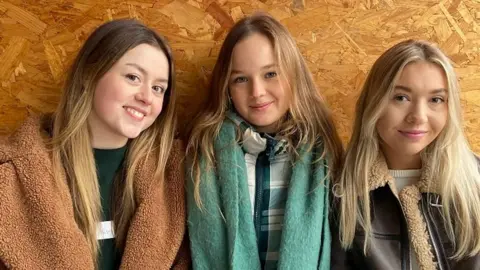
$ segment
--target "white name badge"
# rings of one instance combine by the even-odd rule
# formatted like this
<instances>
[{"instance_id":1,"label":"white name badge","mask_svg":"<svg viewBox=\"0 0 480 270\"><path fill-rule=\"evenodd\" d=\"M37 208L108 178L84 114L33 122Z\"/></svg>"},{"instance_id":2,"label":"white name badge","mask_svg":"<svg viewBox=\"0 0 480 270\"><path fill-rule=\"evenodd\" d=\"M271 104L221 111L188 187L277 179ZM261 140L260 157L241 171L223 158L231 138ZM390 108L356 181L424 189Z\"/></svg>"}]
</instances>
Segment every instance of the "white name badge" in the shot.
<instances>
[{"instance_id":1,"label":"white name badge","mask_svg":"<svg viewBox=\"0 0 480 270\"><path fill-rule=\"evenodd\" d=\"M113 221L104 221L99 223L98 222L97 231L97 240L100 240L111 239L115 238L114 227Z\"/></svg>"}]
</instances>

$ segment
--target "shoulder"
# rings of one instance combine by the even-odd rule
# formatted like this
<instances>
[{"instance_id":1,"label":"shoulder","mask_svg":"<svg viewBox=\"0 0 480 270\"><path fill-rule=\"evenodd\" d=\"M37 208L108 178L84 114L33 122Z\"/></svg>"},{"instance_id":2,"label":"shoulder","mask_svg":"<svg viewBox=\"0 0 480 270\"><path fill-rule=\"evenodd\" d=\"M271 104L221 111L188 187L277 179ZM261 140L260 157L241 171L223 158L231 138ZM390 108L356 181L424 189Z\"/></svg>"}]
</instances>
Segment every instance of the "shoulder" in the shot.
<instances>
[{"instance_id":1,"label":"shoulder","mask_svg":"<svg viewBox=\"0 0 480 270\"><path fill-rule=\"evenodd\" d=\"M185 155L185 145L183 141L179 139L175 139L172 146L170 156L170 160L177 160L184 159Z\"/></svg>"},{"instance_id":2,"label":"shoulder","mask_svg":"<svg viewBox=\"0 0 480 270\"><path fill-rule=\"evenodd\" d=\"M37 156L39 158L45 159L48 152L47 147L45 142L47 137L48 137L47 132L44 131L43 126L45 119L44 117L36 115L30 115L22 124L18 129L8 136L0 137L0 164L18 158L29 156L31 159Z\"/></svg>"},{"instance_id":3,"label":"shoulder","mask_svg":"<svg viewBox=\"0 0 480 270\"><path fill-rule=\"evenodd\" d=\"M169 158L167 162L166 171L166 176L169 181L173 181L178 182L178 181L183 182L184 174L185 152L185 146L182 140L176 139L178 140L174 140L171 150Z\"/></svg>"},{"instance_id":4,"label":"shoulder","mask_svg":"<svg viewBox=\"0 0 480 270\"><path fill-rule=\"evenodd\" d=\"M0 139L0 193L8 192L6 190L13 188L15 182L24 184L36 180L48 181L51 171L51 160L49 151L45 142L47 136L42 127L42 118L38 116L29 116L15 132L8 136L2 137Z\"/></svg>"},{"instance_id":5,"label":"shoulder","mask_svg":"<svg viewBox=\"0 0 480 270\"><path fill-rule=\"evenodd\" d=\"M183 166L183 164L185 160L185 154L186 150L185 149L185 145L182 140L178 139L177 139L173 141L173 143L167 163L166 172L170 171L173 169L178 169L178 167Z\"/></svg>"},{"instance_id":6,"label":"shoulder","mask_svg":"<svg viewBox=\"0 0 480 270\"><path fill-rule=\"evenodd\" d=\"M12 162L6 161L0 163L0 193L4 193L1 191L5 184L13 180L17 179L17 175L15 167Z\"/></svg>"}]
</instances>

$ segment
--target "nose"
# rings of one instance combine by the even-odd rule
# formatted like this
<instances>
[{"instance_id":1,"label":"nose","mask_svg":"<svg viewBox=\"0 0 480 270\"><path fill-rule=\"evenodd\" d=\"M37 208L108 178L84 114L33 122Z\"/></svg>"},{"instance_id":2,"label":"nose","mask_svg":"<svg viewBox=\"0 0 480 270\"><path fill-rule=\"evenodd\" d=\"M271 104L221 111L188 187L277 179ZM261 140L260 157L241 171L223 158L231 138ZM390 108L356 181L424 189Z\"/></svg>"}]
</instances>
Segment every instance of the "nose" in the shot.
<instances>
[{"instance_id":1,"label":"nose","mask_svg":"<svg viewBox=\"0 0 480 270\"><path fill-rule=\"evenodd\" d=\"M407 121L412 124L422 124L428 121L428 103L427 105L425 101L419 101L412 103L409 113L407 117Z\"/></svg>"},{"instance_id":2,"label":"nose","mask_svg":"<svg viewBox=\"0 0 480 270\"><path fill-rule=\"evenodd\" d=\"M264 84L261 80L257 79L253 79L252 81L251 79L251 96L257 98L262 96L265 95L266 91L265 85Z\"/></svg>"},{"instance_id":3,"label":"nose","mask_svg":"<svg viewBox=\"0 0 480 270\"><path fill-rule=\"evenodd\" d=\"M151 87L148 85L142 85L139 89L135 96L136 100L137 100L147 105L151 105L153 101L153 95Z\"/></svg>"}]
</instances>

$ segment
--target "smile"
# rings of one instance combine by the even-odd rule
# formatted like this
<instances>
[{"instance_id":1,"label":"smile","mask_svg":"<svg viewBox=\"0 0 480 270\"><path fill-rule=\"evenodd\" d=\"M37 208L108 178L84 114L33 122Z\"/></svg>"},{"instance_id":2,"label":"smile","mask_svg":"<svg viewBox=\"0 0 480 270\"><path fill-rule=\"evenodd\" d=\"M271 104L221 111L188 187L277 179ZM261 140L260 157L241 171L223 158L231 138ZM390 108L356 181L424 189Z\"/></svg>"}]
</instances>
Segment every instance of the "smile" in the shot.
<instances>
[{"instance_id":1,"label":"smile","mask_svg":"<svg viewBox=\"0 0 480 270\"><path fill-rule=\"evenodd\" d=\"M274 102L272 101L273 102L269 102L258 104L256 104L249 107L253 109L255 110L259 110L260 111L265 110Z\"/></svg>"},{"instance_id":2,"label":"smile","mask_svg":"<svg viewBox=\"0 0 480 270\"><path fill-rule=\"evenodd\" d=\"M426 131L401 131L399 130L400 133L404 136L411 139L419 139L424 137L427 133Z\"/></svg>"},{"instance_id":3,"label":"smile","mask_svg":"<svg viewBox=\"0 0 480 270\"><path fill-rule=\"evenodd\" d=\"M138 121L142 121L145 116L145 113L131 107L124 107L127 113L134 119Z\"/></svg>"}]
</instances>

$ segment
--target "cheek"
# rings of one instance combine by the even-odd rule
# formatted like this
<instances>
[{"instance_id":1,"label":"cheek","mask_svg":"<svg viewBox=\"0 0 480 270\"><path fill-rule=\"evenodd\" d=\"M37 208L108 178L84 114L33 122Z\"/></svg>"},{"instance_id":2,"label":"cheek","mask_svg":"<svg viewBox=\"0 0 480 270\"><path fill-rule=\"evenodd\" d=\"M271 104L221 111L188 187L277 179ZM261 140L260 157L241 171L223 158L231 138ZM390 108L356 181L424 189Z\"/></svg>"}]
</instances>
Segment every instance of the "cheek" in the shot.
<instances>
[{"instance_id":1,"label":"cheek","mask_svg":"<svg viewBox=\"0 0 480 270\"><path fill-rule=\"evenodd\" d=\"M163 106L164 98L162 97L163 98L159 98L155 103L152 108L152 113L154 117L155 118L156 118L160 115L163 110Z\"/></svg>"},{"instance_id":2,"label":"cheek","mask_svg":"<svg viewBox=\"0 0 480 270\"><path fill-rule=\"evenodd\" d=\"M249 105L247 103L247 99L246 95L243 94L243 91L233 90L235 91L230 91L230 94L231 100L235 108L237 108L237 110L240 110L245 107Z\"/></svg>"},{"instance_id":3,"label":"cheek","mask_svg":"<svg viewBox=\"0 0 480 270\"><path fill-rule=\"evenodd\" d=\"M382 145L390 147L395 147L398 138L395 135L394 131L390 125L389 124L388 119L385 119L385 118L378 121L376 127L375 126L380 145Z\"/></svg>"},{"instance_id":4,"label":"cheek","mask_svg":"<svg viewBox=\"0 0 480 270\"><path fill-rule=\"evenodd\" d=\"M387 113L386 113L380 117L376 125L377 132L381 134L383 134L390 130L392 121L392 115Z\"/></svg>"},{"instance_id":5,"label":"cheek","mask_svg":"<svg viewBox=\"0 0 480 270\"><path fill-rule=\"evenodd\" d=\"M448 119L448 112L446 111L444 112L434 114L430 121L433 129L435 129L436 132L439 133L444 129L447 123Z\"/></svg>"},{"instance_id":6,"label":"cheek","mask_svg":"<svg viewBox=\"0 0 480 270\"><path fill-rule=\"evenodd\" d=\"M271 89L273 90L271 94L275 96L280 99L287 99L290 95L291 90L290 89L289 84L284 80L281 79L273 82L272 81Z\"/></svg>"},{"instance_id":7,"label":"cheek","mask_svg":"<svg viewBox=\"0 0 480 270\"><path fill-rule=\"evenodd\" d=\"M112 119L116 117L117 117L120 112L119 107L120 109L120 107L116 101L111 99L112 98L108 95L96 95L95 98L94 105L93 109L100 118L107 119Z\"/></svg>"},{"instance_id":8,"label":"cheek","mask_svg":"<svg viewBox=\"0 0 480 270\"><path fill-rule=\"evenodd\" d=\"M111 108L116 107L118 103L125 102L127 99L127 92L120 82L114 80L109 77L106 78L103 78L99 81L95 90L94 103L97 107L99 109L105 110L107 108Z\"/></svg>"},{"instance_id":9,"label":"cheek","mask_svg":"<svg viewBox=\"0 0 480 270\"><path fill-rule=\"evenodd\" d=\"M401 124L402 121L400 112L394 110L390 110L387 108L386 110L377 122L376 126L376 130L380 137L383 141L387 141L395 132L397 127Z\"/></svg>"},{"instance_id":10,"label":"cheek","mask_svg":"<svg viewBox=\"0 0 480 270\"><path fill-rule=\"evenodd\" d=\"M289 87L288 83L285 82L280 80L281 81L276 81L269 85L269 89L271 89L271 91L269 91L269 95L273 97L278 103L279 104L281 109L284 110L288 110L290 107L290 103L292 102L292 98L293 98L291 89Z\"/></svg>"},{"instance_id":11,"label":"cheek","mask_svg":"<svg viewBox=\"0 0 480 270\"><path fill-rule=\"evenodd\" d=\"M385 141L386 137L385 134L388 129L385 125L385 122L383 118L381 118L377 123L375 129L376 127L376 131L382 141Z\"/></svg>"},{"instance_id":12,"label":"cheek","mask_svg":"<svg viewBox=\"0 0 480 270\"><path fill-rule=\"evenodd\" d=\"M394 129L402 126L407 116L407 111L406 113L405 109L399 108L392 106L388 106L385 110L383 114L379 120L380 121L384 124L382 125L386 127L389 129Z\"/></svg>"},{"instance_id":13,"label":"cheek","mask_svg":"<svg viewBox=\"0 0 480 270\"><path fill-rule=\"evenodd\" d=\"M95 92L94 99L93 105L94 103L94 108L93 108L99 115L103 115L112 108L112 101L111 96L105 88L99 88L98 86Z\"/></svg>"}]
</instances>

